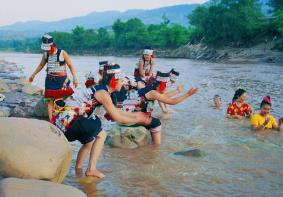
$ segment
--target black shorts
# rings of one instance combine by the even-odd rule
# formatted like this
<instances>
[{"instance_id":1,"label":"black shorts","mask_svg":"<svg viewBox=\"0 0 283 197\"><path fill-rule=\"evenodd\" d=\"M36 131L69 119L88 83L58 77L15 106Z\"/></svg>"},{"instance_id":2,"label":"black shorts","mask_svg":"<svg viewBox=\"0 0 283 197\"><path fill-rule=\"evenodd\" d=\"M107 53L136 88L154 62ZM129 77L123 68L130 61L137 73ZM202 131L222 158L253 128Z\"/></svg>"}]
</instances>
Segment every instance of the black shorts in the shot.
<instances>
[{"instance_id":1,"label":"black shorts","mask_svg":"<svg viewBox=\"0 0 283 197\"><path fill-rule=\"evenodd\" d=\"M77 140L84 144L91 142L101 131L102 130L101 123L100 119L97 116L95 120L94 119L90 119L83 117L79 117L73 124L65 133L65 135L68 140L69 141L73 141Z\"/></svg>"},{"instance_id":2,"label":"black shorts","mask_svg":"<svg viewBox=\"0 0 283 197\"><path fill-rule=\"evenodd\" d=\"M152 117L152 120L150 124L144 127L147 129L150 129L155 128L161 125L161 123L159 119L157 118Z\"/></svg>"}]
</instances>

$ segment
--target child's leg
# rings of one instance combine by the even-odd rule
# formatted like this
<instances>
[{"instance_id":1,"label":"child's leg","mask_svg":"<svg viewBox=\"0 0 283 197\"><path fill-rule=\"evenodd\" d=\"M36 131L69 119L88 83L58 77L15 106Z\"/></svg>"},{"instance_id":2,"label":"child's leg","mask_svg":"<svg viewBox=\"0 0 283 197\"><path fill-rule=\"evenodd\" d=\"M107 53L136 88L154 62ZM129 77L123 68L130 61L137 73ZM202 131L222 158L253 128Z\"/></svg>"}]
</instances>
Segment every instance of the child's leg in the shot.
<instances>
[{"instance_id":1,"label":"child's leg","mask_svg":"<svg viewBox=\"0 0 283 197\"><path fill-rule=\"evenodd\" d=\"M96 137L96 138L93 144L91 149L89 162L88 167L86 172L86 176L95 176L99 178L104 178L105 176L105 175L96 169L96 165L99 157L102 151L104 146L104 142L106 138L107 134L105 131L101 131Z\"/></svg>"},{"instance_id":2,"label":"child's leg","mask_svg":"<svg viewBox=\"0 0 283 197\"><path fill-rule=\"evenodd\" d=\"M153 144L158 145L162 144L161 143L161 126L158 126L158 127L151 129L150 130Z\"/></svg>"},{"instance_id":3,"label":"child's leg","mask_svg":"<svg viewBox=\"0 0 283 197\"><path fill-rule=\"evenodd\" d=\"M82 146L79 151L77 155L76 165L75 169L76 167L76 171L78 169L81 169L84 161L86 159L87 155L90 151L92 147L94 141L92 141L88 143L83 145Z\"/></svg>"},{"instance_id":4,"label":"child's leg","mask_svg":"<svg viewBox=\"0 0 283 197\"><path fill-rule=\"evenodd\" d=\"M51 122L52 118L52 114L54 106L54 100L52 100L48 102L48 113L49 119Z\"/></svg>"}]
</instances>

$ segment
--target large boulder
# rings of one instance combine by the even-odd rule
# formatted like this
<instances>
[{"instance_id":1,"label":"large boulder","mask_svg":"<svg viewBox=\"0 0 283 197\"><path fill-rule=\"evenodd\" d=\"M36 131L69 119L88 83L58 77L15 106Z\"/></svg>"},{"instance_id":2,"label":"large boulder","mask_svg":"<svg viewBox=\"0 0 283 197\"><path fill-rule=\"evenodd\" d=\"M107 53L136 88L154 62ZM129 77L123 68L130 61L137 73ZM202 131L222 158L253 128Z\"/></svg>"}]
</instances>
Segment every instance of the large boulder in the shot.
<instances>
[{"instance_id":1,"label":"large boulder","mask_svg":"<svg viewBox=\"0 0 283 197\"><path fill-rule=\"evenodd\" d=\"M8 178L7 178L0 181L0 196L3 197L58 197L86 197L86 195L81 191L71 186L45 181L28 179Z\"/></svg>"},{"instance_id":2,"label":"large boulder","mask_svg":"<svg viewBox=\"0 0 283 197\"><path fill-rule=\"evenodd\" d=\"M55 182L62 182L67 174L71 163L72 155L72 150L70 145L64 135L53 125L46 121L33 119L17 118L0 118L0 177L12 177L25 178L49 180Z\"/></svg>"},{"instance_id":3,"label":"large boulder","mask_svg":"<svg viewBox=\"0 0 283 197\"><path fill-rule=\"evenodd\" d=\"M0 80L0 93L5 93L10 92L10 88L9 87L4 80Z\"/></svg>"},{"instance_id":4,"label":"large boulder","mask_svg":"<svg viewBox=\"0 0 283 197\"><path fill-rule=\"evenodd\" d=\"M107 139L107 144L113 147L131 149L146 145L147 143L147 130L142 126L132 127L126 126L116 125L109 131Z\"/></svg>"}]
</instances>

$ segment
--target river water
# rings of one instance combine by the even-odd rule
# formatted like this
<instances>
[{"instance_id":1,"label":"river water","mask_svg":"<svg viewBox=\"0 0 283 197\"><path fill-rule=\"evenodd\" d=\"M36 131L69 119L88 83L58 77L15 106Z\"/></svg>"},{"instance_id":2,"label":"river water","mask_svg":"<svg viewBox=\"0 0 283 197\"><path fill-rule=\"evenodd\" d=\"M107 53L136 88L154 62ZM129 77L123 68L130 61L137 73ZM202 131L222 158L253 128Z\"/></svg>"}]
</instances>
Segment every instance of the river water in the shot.
<instances>
[{"instance_id":1,"label":"river water","mask_svg":"<svg viewBox=\"0 0 283 197\"><path fill-rule=\"evenodd\" d=\"M74 154L72 165L64 183L74 186L82 190L90 196L283 196L283 134L275 131L254 134L250 130L249 123L246 119L241 121L225 119L226 105L230 102L234 92L238 88L245 88L249 95L248 102L256 112L263 96L270 95L273 101L273 109L272 114L277 118L283 115L283 66L274 64L225 64L202 62L184 59L168 59L156 58L156 70L168 71L173 67L182 74L177 84L184 84L187 89L193 86L199 87L199 93L180 104L171 108L175 111L170 119L163 118L162 144L159 148L151 145L142 148L131 150L117 149L106 146L97 167L106 174L106 178L101 180L76 174L74 168L76 154L80 146L79 142L72 143ZM131 73L138 58L81 56L71 56L82 87L85 74L89 71L97 71L99 61L106 60L120 64L124 72ZM0 59L4 59L24 66L25 75L30 75L40 61L41 55L37 54L0 53ZM197 148L205 152L205 156L196 158L192 157L176 156L173 152ZM222 96L223 110L216 110L211 107L212 98L216 93ZM36 78L34 83L43 87L45 72L41 72ZM157 106L156 114L160 113ZM86 169L87 162L83 168Z\"/></svg>"}]
</instances>

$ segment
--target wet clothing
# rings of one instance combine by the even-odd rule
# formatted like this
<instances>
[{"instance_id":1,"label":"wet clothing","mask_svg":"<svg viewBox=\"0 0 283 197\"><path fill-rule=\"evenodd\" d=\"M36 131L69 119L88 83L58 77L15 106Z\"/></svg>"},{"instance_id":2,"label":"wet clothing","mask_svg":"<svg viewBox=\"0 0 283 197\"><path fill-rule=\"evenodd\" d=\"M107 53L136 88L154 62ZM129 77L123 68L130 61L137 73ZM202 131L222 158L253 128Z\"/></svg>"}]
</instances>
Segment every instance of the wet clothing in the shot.
<instances>
[{"instance_id":1,"label":"wet clothing","mask_svg":"<svg viewBox=\"0 0 283 197\"><path fill-rule=\"evenodd\" d=\"M89 119L85 117L81 116L79 116L72 126L64 133L68 141L73 141L77 140L84 144L91 142L102 130L101 123L100 119L98 117L95 119Z\"/></svg>"},{"instance_id":2,"label":"wet clothing","mask_svg":"<svg viewBox=\"0 0 283 197\"><path fill-rule=\"evenodd\" d=\"M95 108L102 105L103 104L99 103L95 97L95 95L96 91L103 90L105 90L107 93L109 90L109 89L107 85L95 85L97 86L92 86L86 89L88 90L85 93L85 97L86 95L88 99L91 99L92 103L92 107Z\"/></svg>"},{"instance_id":3,"label":"wet clothing","mask_svg":"<svg viewBox=\"0 0 283 197\"><path fill-rule=\"evenodd\" d=\"M145 128L150 130L151 129L155 128L162 125L161 124L161 123L159 119L154 117L152 117L152 120L150 124L146 126L145 127Z\"/></svg>"},{"instance_id":4,"label":"wet clothing","mask_svg":"<svg viewBox=\"0 0 283 197\"><path fill-rule=\"evenodd\" d=\"M100 131L102 130L101 126L101 122L99 118L95 114L95 108L102 105L102 104L97 101L95 97L95 92L99 90L104 90L108 92L108 87L105 85L99 85L84 89L84 91L76 92L71 96L62 102L64 106L57 106L55 101L54 111L52 120L55 125L64 133L69 141L73 141L78 140L83 144L87 143L93 140L93 138L97 136Z\"/></svg>"},{"instance_id":5,"label":"wet clothing","mask_svg":"<svg viewBox=\"0 0 283 197\"><path fill-rule=\"evenodd\" d=\"M121 108L122 104L126 99L127 101L127 92L124 86L122 86L120 91L118 92L113 92L111 95L111 97L113 104L119 108Z\"/></svg>"},{"instance_id":6,"label":"wet clothing","mask_svg":"<svg viewBox=\"0 0 283 197\"><path fill-rule=\"evenodd\" d=\"M147 86L137 91L139 96L141 100L140 107L142 112L148 113L152 114L151 113L153 110L154 101L149 100L146 98L146 94L151 91L156 89L155 88L154 86Z\"/></svg>"},{"instance_id":7,"label":"wet clothing","mask_svg":"<svg viewBox=\"0 0 283 197\"><path fill-rule=\"evenodd\" d=\"M230 103L228 106L227 111L227 115L233 115L248 116L252 111L252 110L249 105L245 103L241 104L240 108L234 101L234 103Z\"/></svg>"},{"instance_id":8,"label":"wet clothing","mask_svg":"<svg viewBox=\"0 0 283 197\"><path fill-rule=\"evenodd\" d=\"M251 118L250 123L252 126L256 126L257 127L263 124L264 123L266 118L269 118L270 119L268 123L265 127L265 129L268 129L277 128L277 124L276 120L272 115L268 114L267 117L264 117L260 114L254 114Z\"/></svg>"}]
</instances>

